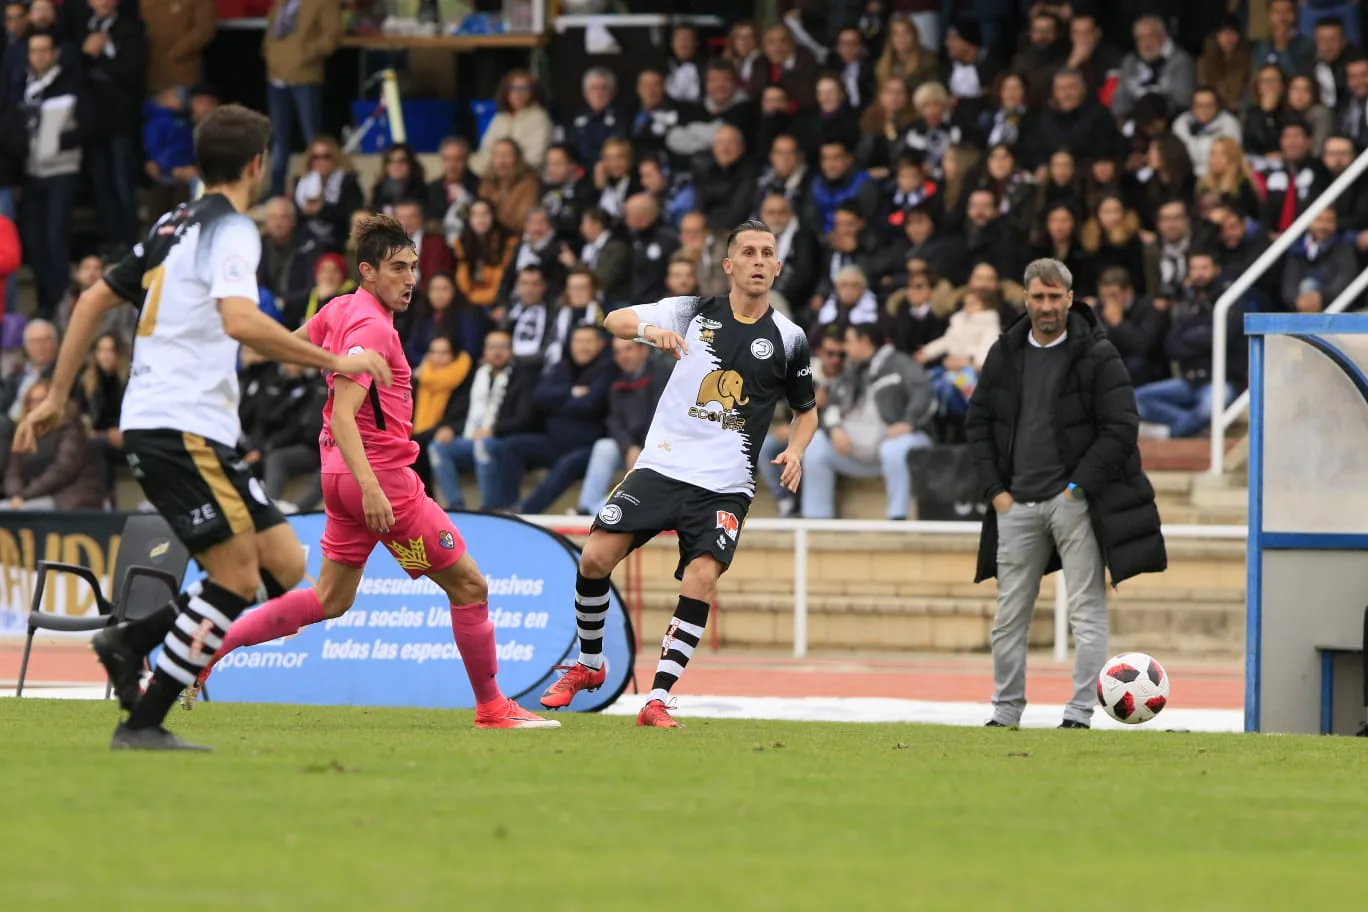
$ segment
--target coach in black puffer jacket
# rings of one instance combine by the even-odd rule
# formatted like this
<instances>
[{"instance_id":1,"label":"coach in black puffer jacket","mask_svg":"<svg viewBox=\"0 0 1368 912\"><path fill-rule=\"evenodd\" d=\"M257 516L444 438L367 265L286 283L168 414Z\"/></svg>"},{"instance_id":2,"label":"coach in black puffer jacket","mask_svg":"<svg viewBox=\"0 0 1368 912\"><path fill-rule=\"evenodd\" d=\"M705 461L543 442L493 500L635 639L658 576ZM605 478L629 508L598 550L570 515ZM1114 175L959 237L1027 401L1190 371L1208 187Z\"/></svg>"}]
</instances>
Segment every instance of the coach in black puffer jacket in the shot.
<instances>
[{"instance_id":1,"label":"coach in black puffer jacket","mask_svg":"<svg viewBox=\"0 0 1368 912\"><path fill-rule=\"evenodd\" d=\"M1088 305L1076 301L1069 312L1067 330L1068 365L1054 410L1060 455L1070 479L1085 492L1092 526L1113 584L1143 573L1164 571L1166 554L1153 487L1141 468L1137 441L1138 419L1133 391L1126 367ZM1012 474L1012 448L1021 408L1023 353L1032 324L1025 315L1010 325L987 355L970 408L966 429L976 470L987 502L1007 490ZM990 509L984 518L980 541L976 582L997 576L998 513ZM1044 575L1061 568L1057 551L1044 570Z\"/></svg>"}]
</instances>

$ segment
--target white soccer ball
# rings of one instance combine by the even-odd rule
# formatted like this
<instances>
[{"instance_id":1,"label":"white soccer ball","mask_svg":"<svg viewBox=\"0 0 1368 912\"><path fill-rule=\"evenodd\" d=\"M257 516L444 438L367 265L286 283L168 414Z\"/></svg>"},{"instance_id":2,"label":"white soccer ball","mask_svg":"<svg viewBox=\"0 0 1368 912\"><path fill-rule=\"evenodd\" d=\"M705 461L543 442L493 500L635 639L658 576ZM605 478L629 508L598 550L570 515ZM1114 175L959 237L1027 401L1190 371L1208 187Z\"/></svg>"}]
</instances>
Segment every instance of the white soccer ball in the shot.
<instances>
[{"instance_id":1,"label":"white soccer ball","mask_svg":"<svg viewBox=\"0 0 1368 912\"><path fill-rule=\"evenodd\" d=\"M1108 660L1099 676L1097 688L1099 701L1103 708L1113 719L1126 724L1140 724L1153 719L1166 705L1170 691L1169 678L1161 665L1151 656L1138 652L1118 655Z\"/></svg>"}]
</instances>

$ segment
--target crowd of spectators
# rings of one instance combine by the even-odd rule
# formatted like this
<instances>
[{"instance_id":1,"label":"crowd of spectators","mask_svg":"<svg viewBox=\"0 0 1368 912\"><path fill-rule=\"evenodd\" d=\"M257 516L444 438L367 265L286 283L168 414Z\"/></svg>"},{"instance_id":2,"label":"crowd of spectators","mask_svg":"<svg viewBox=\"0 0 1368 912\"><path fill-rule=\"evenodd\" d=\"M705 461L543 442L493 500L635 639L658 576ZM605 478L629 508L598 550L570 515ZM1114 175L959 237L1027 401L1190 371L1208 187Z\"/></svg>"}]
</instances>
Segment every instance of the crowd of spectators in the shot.
<instances>
[{"instance_id":1,"label":"crowd of spectators","mask_svg":"<svg viewBox=\"0 0 1368 912\"><path fill-rule=\"evenodd\" d=\"M342 35L335 5L318 0L276 0L263 43L276 138L270 194L262 209L261 306L293 329L353 286L348 235L358 214L386 211L403 221L419 248L419 295L397 323L416 376L414 435L425 447L418 468L448 506L542 511L582 478L579 511L597 510L618 471L632 466L669 367L636 345L610 344L599 328L609 310L670 295L725 293L725 237L731 226L756 214L774 228L784 266L771 303L810 331L822 418L801 496L789 496L765 473L785 515L835 516L837 475L883 477L892 519L907 515L909 451L956 440L987 347L1022 310L1021 269L1035 256L1059 258L1132 372L1146 435L1200 434L1210 419L1213 307L1218 297L1368 144L1368 59L1359 48L1357 5L1330 15L1319 0L1250 0L1258 15L1213 17L1208 31L1144 13L1145 3L1035 2L1018 39L969 0L830 5L821 19L798 10L766 30L742 20L713 48L688 24L672 28L667 59L623 84L607 66L584 72L578 105L557 106L527 69L506 71L495 94L497 113L478 139L448 138L432 171L403 143L385 149L378 179L363 183L353 162L320 127L322 63ZM160 208L187 194L195 174L187 143L193 124L217 103L212 89L195 84L206 0L140 4L178 27L114 0L67 0L58 17L49 0L6 5L7 47L0 69L0 267L5 272L16 204L39 303L24 335L25 362L3 385L0 407L15 420L45 376L73 295L100 273L97 257L72 266L65 232L82 174L94 189L109 258L137 238L139 181ZM1229 397L1244 382L1240 315L1250 309L1321 311L1368 262L1368 189L1348 190L1231 311ZM295 507L317 504L316 415L323 388L319 378L246 356L242 365L244 448L273 497L299 477ZM83 388L89 465L117 463L117 395L134 327L127 313L113 317ZM6 496L32 504L52 493L31 459L6 468ZM292 175L286 154L296 124L306 142L304 167ZM763 452L783 448L782 414ZM524 473L546 471L524 496ZM463 475L480 491L469 505Z\"/></svg>"}]
</instances>

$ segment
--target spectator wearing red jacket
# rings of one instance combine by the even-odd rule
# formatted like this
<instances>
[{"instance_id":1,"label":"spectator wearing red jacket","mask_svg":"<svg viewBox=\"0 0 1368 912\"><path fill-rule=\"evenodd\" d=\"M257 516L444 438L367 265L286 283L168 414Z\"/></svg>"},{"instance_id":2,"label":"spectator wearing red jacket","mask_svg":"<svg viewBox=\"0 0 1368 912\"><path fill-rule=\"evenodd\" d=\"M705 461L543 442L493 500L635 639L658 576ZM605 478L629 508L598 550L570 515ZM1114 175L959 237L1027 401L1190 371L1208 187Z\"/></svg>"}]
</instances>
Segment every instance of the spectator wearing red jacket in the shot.
<instances>
[{"instance_id":1,"label":"spectator wearing red jacket","mask_svg":"<svg viewBox=\"0 0 1368 912\"><path fill-rule=\"evenodd\" d=\"M22 262L22 249L18 231L14 223L10 218L0 215L0 317L6 312L6 308L15 290L16 282L15 278Z\"/></svg>"}]
</instances>

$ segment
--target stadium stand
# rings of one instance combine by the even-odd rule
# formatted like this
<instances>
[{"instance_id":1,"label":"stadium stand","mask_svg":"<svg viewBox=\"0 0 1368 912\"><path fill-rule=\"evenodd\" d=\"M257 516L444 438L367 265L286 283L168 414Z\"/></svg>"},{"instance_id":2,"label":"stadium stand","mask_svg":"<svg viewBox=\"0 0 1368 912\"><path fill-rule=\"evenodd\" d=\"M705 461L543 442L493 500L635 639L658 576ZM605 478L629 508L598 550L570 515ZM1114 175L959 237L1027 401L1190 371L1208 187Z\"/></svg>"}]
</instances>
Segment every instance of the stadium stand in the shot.
<instances>
[{"instance_id":1,"label":"stadium stand","mask_svg":"<svg viewBox=\"0 0 1368 912\"><path fill-rule=\"evenodd\" d=\"M262 307L292 329L351 286L347 233L358 212L391 211L412 224L425 288L400 325L418 379L424 475L457 479L466 506L482 505L471 458L481 437L536 428L548 418L527 404L543 371L620 373L587 422L600 439L597 467L630 463L630 424L653 365L577 364L568 354L573 329L635 300L724 290L721 240L732 223L763 212L774 222L788 270L774 304L810 330L819 379L857 376L844 351L844 327L874 322L909 363L896 382L930 385L934 404L907 450L915 502L908 511L889 504L876 452L865 453L872 477L839 478L835 514L846 518L964 518L983 506L944 495L968 469L960 455L964 409L987 343L1022 311L1020 269L1034 255L1063 259L1132 371L1142 412L1142 459L1157 484L1165 522L1242 522L1238 424L1227 441L1236 481L1215 486L1194 480L1207 464L1213 302L1368 144L1368 71L1358 17L1301 21L1289 0L1196 4L1057 2L778 3L779 19L758 24L717 3L719 17L661 32L658 53L595 54L581 30L552 30L544 51L505 35L474 83L492 100L471 118L469 94L410 128L409 143L390 143L383 124L354 151L332 135L335 64L363 55L369 41L449 57L480 42L375 36L387 4L219 3L224 16L265 15L263 61L246 61L282 131L278 193L253 213L263 228ZM35 0L7 5L0 102L0 287L5 293L0 430L4 441L52 359L42 320L63 328L74 299L161 209L191 194L195 177L188 144L194 124L225 95L199 80L214 50L213 4ZM1227 402L1243 388L1241 313L1255 310L1320 311L1368 261L1368 195L1351 189L1231 311ZM316 380L246 360L243 369L245 442L269 489L306 510L317 500L307 435L290 403L318 398ZM140 498L119 465L118 407L133 329L126 316L112 320L80 388L90 452L78 461L108 508L137 510ZM964 642L981 645L991 594L961 594L967 571L923 591L816 590L837 625L848 596L912 599L927 620L969 612ZM1242 584L1175 583L1185 560L1180 546L1175 569L1133 598L1162 601L1155 587L1203 592L1234 648ZM17 470L4 476L12 507L60 494L71 478L47 490ZM803 501L760 492L754 516L801 516ZM870 642L950 646L959 634L871 633ZM484 338L495 328L511 334L512 357L491 368ZM833 385L848 422L862 409L858 384ZM770 588L753 592L754 642L763 642ZM695 4L625 3L626 12L700 13ZM583 513L576 483L543 512ZM223 44L245 24L228 18L218 23ZM290 121L298 121L309 142L291 145ZM764 545L752 542L752 567L764 567ZM529 471L523 497L542 480Z\"/></svg>"}]
</instances>

